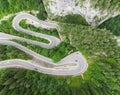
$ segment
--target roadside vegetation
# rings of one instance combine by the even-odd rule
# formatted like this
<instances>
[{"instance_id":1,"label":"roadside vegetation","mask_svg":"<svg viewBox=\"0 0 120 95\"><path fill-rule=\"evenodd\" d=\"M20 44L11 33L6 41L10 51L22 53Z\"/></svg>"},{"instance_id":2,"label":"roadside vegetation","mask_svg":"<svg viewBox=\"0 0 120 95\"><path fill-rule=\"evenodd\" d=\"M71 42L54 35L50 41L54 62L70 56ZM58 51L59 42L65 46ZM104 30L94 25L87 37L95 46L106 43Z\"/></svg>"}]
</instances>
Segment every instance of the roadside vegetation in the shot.
<instances>
[{"instance_id":1,"label":"roadside vegetation","mask_svg":"<svg viewBox=\"0 0 120 95\"><path fill-rule=\"evenodd\" d=\"M0 95L119 95L120 91L120 72L119 74L120 66L120 48L117 44L117 43L112 34L119 35L119 16L114 19L112 18L109 23L109 20L98 27L103 28L107 28L105 29L99 29L91 27L90 27L82 17L77 15L67 15L67 16L54 19L55 20L62 23L59 23L60 27L59 28L59 32L64 42L53 48L48 50L40 47L16 40L13 40L18 43L19 43L36 52L44 56L48 57L52 59L56 62L60 60L69 54L76 51L80 51L84 55L87 60L89 64L89 67L87 71L83 75L83 77L79 76L74 76L70 77L68 76L64 77L52 76L40 73L33 71L21 69L6 69L0 70ZM15 0L17 1L11 0L0 0L0 18L9 14L10 13L14 13L25 10L37 10L39 11L38 15L37 15L39 19L41 19L45 20L47 17L45 10L43 6L42 0ZM0 45L0 61L2 61L8 59L15 59L15 58L28 60L32 58L14 47L10 46ZM9 20L5 21L3 21L0 25L0 32L2 32L38 41L46 42L46 40L31 36L18 31L14 30L11 24L12 22L13 17L12 16ZM25 24L25 20L23 20L20 24L23 28L31 30L35 32L38 32L43 33L57 37L59 37L59 36L56 30L48 30L40 28L37 28L32 25L28 24ZM115 1L111 1L112 3L117 2ZM104 0L102 1L98 1L100 2L104 2ZM109 32L111 31L112 33Z\"/></svg>"},{"instance_id":2,"label":"roadside vegetation","mask_svg":"<svg viewBox=\"0 0 120 95\"><path fill-rule=\"evenodd\" d=\"M41 94L52 95L57 93L57 95L68 95L78 95L81 90L81 95L119 95L119 81L120 83L119 74L119 68L120 70L119 64L120 60L119 62L120 53L117 51L120 51L119 47L117 46L117 42L112 38L114 37L111 33L104 29L102 30L95 28L91 28L90 26L86 26L71 24L66 24L61 23L59 29L60 34L64 39L65 42L54 48L49 50L33 45L29 44L19 41L14 41L21 44L32 50L45 56L51 58L56 62L60 60L62 58L68 55L71 50L73 52L77 50L81 51L88 61L89 65L87 72L85 72L84 77L84 81L81 76L73 77L52 77L48 75L43 74L32 71L26 70L10 69L1 71L1 76L0 80L1 82L0 86L1 91L1 95L7 95L11 94L16 95L27 95L29 92L29 95L36 95ZM31 29L31 28L27 26L22 26L27 29ZM26 59L26 55L22 55L24 60L24 56ZM9 79L8 75L12 76ZM69 45L69 40L71 43L71 45ZM12 56L14 56L13 53ZM23 74L24 71L24 76ZM22 90L21 92L19 91ZM17 93L19 92L20 94Z\"/></svg>"},{"instance_id":3,"label":"roadside vegetation","mask_svg":"<svg viewBox=\"0 0 120 95\"><path fill-rule=\"evenodd\" d=\"M70 51L71 53L75 51L76 49L72 47L69 43L65 43L63 42L59 45L54 48L50 49L48 49L42 48L38 46L30 44L25 43L27 42L22 42L14 39L12 40L14 41L21 44L34 51L40 54L53 59L56 62L60 60L69 54ZM12 21L13 17L9 19L10 20L5 21L4 20L0 26L0 31L1 31L8 34L14 35L20 37L27 38L25 39L30 39L36 41L42 42L44 43L48 43L49 41L44 39L33 36L23 33L19 31L19 32L15 30L14 29L12 26ZM25 24L25 20L22 20L20 23L21 27L25 28L23 29L28 29L33 31L34 32L42 33L44 34L51 35L56 37L60 37L58 35L58 33L56 29L50 30L43 29L41 28L37 28L30 24ZM14 58L16 57L13 55L14 57L10 57L12 58ZM15 50L14 49L12 50L11 51L11 52ZM25 54L25 56L23 58L27 56ZM5 52L7 51L2 51ZM1 55L3 55L2 53ZM12 54L10 55L12 56Z\"/></svg>"},{"instance_id":4,"label":"roadside vegetation","mask_svg":"<svg viewBox=\"0 0 120 95\"><path fill-rule=\"evenodd\" d=\"M62 42L62 43L55 47L51 49L49 49L41 48L41 47L30 44L28 44L24 42L18 41L16 39L15 43L16 42L23 45L24 46L40 54L49 58L53 59L54 62L58 62L59 61L63 58L71 53L75 52L77 50L69 44L67 43Z\"/></svg>"},{"instance_id":5,"label":"roadside vegetation","mask_svg":"<svg viewBox=\"0 0 120 95\"><path fill-rule=\"evenodd\" d=\"M23 33L24 32L14 30L14 28L12 26L12 21L14 17L12 17L6 21L2 21L2 24L0 26L0 32L2 32L16 36L21 37L28 39L35 40L33 41L38 41L42 42L49 43L49 41L45 39L34 36ZM40 30L43 31L45 30ZM21 21L21 23L22 23L22 22Z\"/></svg>"},{"instance_id":6,"label":"roadside vegetation","mask_svg":"<svg viewBox=\"0 0 120 95\"><path fill-rule=\"evenodd\" d=\"M31 59L31 57L20 50L12 46L4 45L0 45L0 61L1 61L9 59L16 59L14 58L19 59L23 59L28 60L26 59Z\"/></svg>"},{"instance_id":7,"label":"roadside vegetation","mask_svg":"<svg viewBox=\"0 0 120 95\"><path fill-rule=\"evenodd\" d=\"M26 19L24 19L20 22L20 26L25 29L30 30L34 32L40 33L48 35L54 36L58 38L59 38L58 31L56 29L52 29L48 30L41 27L36 27L31 24L27 24L26 21Z\"/></svg>"},{"instance_id":8,"label":"roadside vegetation","mask_svg":"<svg viewBox=\"0 0 120 95\"><path fill-rule=\"evenodd\" d=\"M120 87L120 83L119 85L120 80L119 76L120 62L120 48L117 43L117 42L114 38L114 36L110 32L105 29L101 29L93 28L89 26L76 25L66 24L61 23L60 26L61 26L60 28L61 32L60 33L65 39L64 40L66 41L70 41L72 46L76 47L76 49L82 52L86 57L88 61L89 65L89 67L87 71L84 75L85 80L90 81L92 81L88 84L91 85L90 88L91 89L94 91L90 95L119 95L120 91L119 92ZM96 88L100 88L101 90L100 92L102 92L105 94L100 94L99 91L99 90L93 88L93 90L91 87L92 85L93 87L96 86ZM88 95L90 94L86 94L84 95ZM69 40L65 40L66 39L68 39Z\"/></svg>"}]
</instances>

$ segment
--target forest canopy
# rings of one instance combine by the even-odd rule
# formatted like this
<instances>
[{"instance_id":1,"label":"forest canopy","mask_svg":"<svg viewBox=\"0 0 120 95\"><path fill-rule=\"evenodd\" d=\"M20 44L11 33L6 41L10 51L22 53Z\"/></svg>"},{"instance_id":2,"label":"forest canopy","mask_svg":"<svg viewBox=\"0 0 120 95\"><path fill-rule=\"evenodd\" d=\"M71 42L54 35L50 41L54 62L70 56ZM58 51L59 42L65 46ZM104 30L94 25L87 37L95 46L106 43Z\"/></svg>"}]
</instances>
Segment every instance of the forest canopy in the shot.
<instances>
[{"instance_id":1,"label":"forest canopy","mask_svg":"<svg viewBox=\"0 0 120 95\"><path fill-rule=\"evenodd\" d=\"M62 77L56 76L52 76L45 74L39 73L34 71L21 69L0 69L0 95L119 95L120 91L120 46L118 46L117 41L114 39L115 35L120 36L120 16L115 17L108 20L102 24L98 27L93 27L89 26L85 19L79 15L67 15L67 16L54 19L58 23L59 21L59 26L58 30L54 29L52 30L48 30L34 27L33 25L27 24L25 20L21 21L20 26L26 29L29 29L35 32L38 32L54 36L59 38L58 31L62 38L63 42L57 46L51 49L47 49L43 48L23 42L16 40L12 40L46 57L51 58L54 62L58 62L63 58L71 53L76 51L80 51L84 56L87 60L89 67L87 71L81 76L66 76ZM40 12L36 15L39 19L46 20L47 16L42 0L0 0L0 18L8 15L9 14L18 12L23 11L27 11L36 10ZM8 46L0 45L0 61L8 59L20 59L29 60L33 58L28 55L14 47ZM25 38L47 43L47 41L36 37L24 34L13 29L12 24L14 16L3 22L0 25L0 31L5 33L23 37ZM95 6L93 7L101 6L101 8L110 8L116 6L116 8L120 8L120 3L116 0L91 0Z\"/></svg>"}]
</instances>

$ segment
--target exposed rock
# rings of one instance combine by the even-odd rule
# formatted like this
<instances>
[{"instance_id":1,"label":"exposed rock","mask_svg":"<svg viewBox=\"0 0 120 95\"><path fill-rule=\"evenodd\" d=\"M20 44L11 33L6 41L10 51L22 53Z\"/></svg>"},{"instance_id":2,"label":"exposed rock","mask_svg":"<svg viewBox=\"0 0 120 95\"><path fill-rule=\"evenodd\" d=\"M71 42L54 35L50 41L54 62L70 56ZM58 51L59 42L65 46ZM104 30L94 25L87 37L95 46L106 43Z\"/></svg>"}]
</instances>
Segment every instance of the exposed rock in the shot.
<instances>
[{"instance_id":1,"label":"exposed rock","mask_svg":"<svg viewBox=\"0 0 120 95\"><path fill-rule=\"evenodd\" d=\"M102 2L102 0L47 0L43 0L45 7L45 8L47 11L49 16L53 18L58 15L59 16L64 16L70 14L79 14L84 17L89 24L93 26L96 26L100 24L106 20L112 17L114 17L119 14L120 14L119 4L116 3L120 3L120 1L117 1L103 0L105 2Z\"/></svg>"}]
</instances>

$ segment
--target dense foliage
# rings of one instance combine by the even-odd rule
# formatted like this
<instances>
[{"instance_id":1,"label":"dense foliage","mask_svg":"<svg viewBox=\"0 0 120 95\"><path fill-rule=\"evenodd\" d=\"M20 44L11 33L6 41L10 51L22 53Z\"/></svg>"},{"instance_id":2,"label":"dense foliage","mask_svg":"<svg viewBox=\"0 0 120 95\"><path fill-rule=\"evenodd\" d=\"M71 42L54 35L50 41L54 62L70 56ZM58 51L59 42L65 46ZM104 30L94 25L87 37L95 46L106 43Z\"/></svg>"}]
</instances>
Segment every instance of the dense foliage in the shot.
<instances>
[{"instance_id":1,"label":"dense foliage","mask_svg":"<svg viewBox=\"0 0 120 95\"><path fill-rule=\"evenodd\" d=\"M59 35L56 29L52 29L48 30L44 28L38 27L36 27L31 24L26 23L26 19L24 19L20 22L20 26L25 29L31 30L31 31L40 33L49 35L54 36L59 38L59 36L57 35Z\"/></svg>"},{"instance_id":2,"label":"dense foliage","mask_svg":"<svg viewBox=\"0 0 120 95\"><path fill-rule=\"evenodd\" d=\"M0 61L6 60L9 59L13 59L17 58L22 59L31 59L31 57L18 49L12 46L10 46L0 45Z\"/></svg>"},{"instance_id":3,"label":"dense foliage","mask_svg":"<svg viewBox=\"0 0 120 95\"><path fill-rule=\"evenodd\" d=\"M43 74L38 73L33 71L21 70L14 69L10 69L6 71L5 70L1 70L0 79L0 95L107 95L105 90L102 90L95 85L94 86L94 82L90 81L85 81L80 78L82 77L58 77L50 76ZM76 86L77 83L77 88ZM97 90L98 92L95 91Z\"/></svg>"},{"instance_id":4,"label":"dense foliage","mask_svg":"<svg viewBox=\"0 0 120 95\"><path fill-rule=\"evenodd\" d=\"M10 19L6 21L2 21L2 24L0 26L0 32L3 32L4 30L4 34L5 33L17 36L22 37L28 39L34 40L37 41L41 41L47 43L49 43L49 41L42 38L37 37L23 33L24 32L14 30L13 26L12 28L12 23L13 17L10 18ZM41 31L45 31L43 30L45 29L41 30Z\"/></svg>"},{"instance_id":5,"label":"dense foliage","mask_svg":"<svg viewBox=\"0 0 120 95\"><path fill-rule=\"evenodd\" d=\"M31 71L23 70L2 70L1 72L1 76L0 80L1 82L0 87L1 91L0 94L3 95L11 95L9 94L16 95L29 95L40 95L38 94L45 95L54 95L52 94L61 95L111 95L119 95L120 84L118 83L120 82L119 75L119 71L120 67L119 62L120 53L117 51L120 51L119 47L118 47L116 42L113 38L113 35L108 32L105 31L107 30L101 30L94 28L92 28L88 26L76 25L60 24L60 30L62 31L59 31L63 38L67 37L68 41L67 39L67 44L70 39L71 43L71 44L79 50L85 55L88 60L89 65L89 69L87 71L84 75L84 80L82 80L81 76L73 77L50 77L50 76ZM62 48L60 44L56 49L49 50L40 48L33 45L27 45L26 43L20 42L18 42L26 46L31 49L35 49L35 51L39 53L52 58L54 55L56 58L53 60L57 59L57 61L60 57L62 53L63 56L64 52L61 51L67 51L69 52L72 48L73 50L72 46L69 50L64 50L64 48L66 48L65 42L62 46L63 46ZM59 58L57 58L58 55Z\"/></svg>"},{"instance_id":6,"label":"dense foliage","mask_svg":"<svg viewBox=\"0 0 120 95\"><path fill-rule=\"evenodd\" d=\"M62 16L57 16L52 19L53 20L64 23L79 24L86 25L88 26L88 24L86 20L80 15L76 14L68 14L70 15Z\"/></svg>"},{"instance_id":7,"label":"dense foliage","mask_svg":"<svg viewBox=\"0 0 120 95\"><path fill-rule=\"evenodd\" d=\"M84 76L86 79L87 77L89 81L90 80L94 82L94 86L95 84L97 87L107 91L104 94L105 95L119 95L120 91L120 76L119 78L120 71L119 73L120 65L120 48L117 44L116 40L115 40L113 35L106 30L102 30L95 28L90 27L88 26L76 25L60 24L61 27L60 28L61 32L60 33L63 37L65 39L69 39L65 41L71 40L70 41L72 46L76 47L76 49L80 51L85 55L87 59L89 64L89 68ZM94 94L92 95L98 95L96 94ZM103 95L102 94L98 94L99 95ZM94 91L95 89L97 93L97 91L95 88Z\"/></svg>"},{"instance_id":8,"label":"dense foliage","mask_svg":"<svg viewBox=\"0 0 120 95\"><path fill-rule=\"evenodd\" d=\"M120 36L120 15L117 16L113 18L109 19L100 25L98 28L102 28L100 29L105 28L107 28L105 29L110 30L110 33L111 31L114 35L119 36Z\"/></svg>"},{"instance_id":9,"label":"dense foliage","mask_svg":"<svg viewBox=\"0 0 120 95\"><path fill-rule=\"evenodd\" d=\"M66 24L60 24L59 31L61 36L65 42L63 42L59 45L53 48L48 50L40 47L16 40L13 40L16 42L21 44L34 51L52 59L56 62L58 61L69 54L77 50L81 51L86 58L89 64L89 67L87 71L83 76L63 77L51 76L32 71L27 70L13 69L8 69L0 70L0 95L119 95L120 91L120 72L119 74L120 66L120 47L118 47L116 40L113 39L114 36L108 31L105 29L107 29L116 34L117 35L119 35L117 31L119 31L119 20L118 22L119 16L115 20L111 19L110 22L105 22L105 24L100 26L100 28L106 28L102 30L88 26L82 26L84 25L88 25L84 19L80 16L76 15L68 15L63 18L62 17L55 19L58 21L68 23ZM39 19L46 19L47 16L41 0L27 0L0 0L0 18L10 13L13 13L18 12L24 10L39 10L39 14L37 15ZM30 57L23 52L11 46L6 46L0 45L0 61L8 59L20 58L21 59L31 59L31 57ZM17 31L13 29L11 24L13 17L8 20L3 22L0 25L0 32L4 32L10 34L23 37L29 39L45 42L47 42L46 40L31 36ZM25 20L23 20L20 24L23 28L31 30L35 32L45 33L46 34L54 36L59 37L57 31L55 30L49 30L38 28L35 27L29 24L25 24ZM116 3L118 7L119 5L117 0L113 0L108 3L105 3L109 5L111 3L116 5ZM108 0L107 1L103 0L97 0L98 4L97 5L102 4L104 9L105 5L101 2L108 2ZM114 25L109 25L112 21ZM96 1L92 0L95 4L96 5ZM75 23L73 24L67 24L69 23ZM80 25L75 25L75 24L79 24ZM113 27L112 29L109 27Z\"/></svg>"},{"instance_id":10,"label":"dense foliage","mask_svg":"<svg viewBox=\"0 0 120 95\"><path fill-rule=\"evenodd\" d=\"M35 0L37 1L31 0L14 0L16 1L12 0L0 0L0 18L3 18L1 17L6 16L11 13L14 13L22 11L26 11L29 10L27 11L35 10L39 11L39 14L41 14L37 16L41 19L45 19L47 15L46 14L43 3L42 4L42 0Z\"/></svg>"},{"instance_id":11,"label":"dense foliage","mask_svg":"<svg viewBox=\"0 0 120 95\"><path fill-rule=\"evenodd\" d=\"M54 48L47 50L49 49L41 48L41 47L30 44L23 42L14 40L14 41L19 43L34 51L47 57L52 58L55 62L60 60L64 57L68 55L71 50L71 53L75 51L75 48L74 48L70 45L67 43L62 42L60 45ZM33 40L42 42L47 43L49 43L49 41L44 39L29 35L26 34L19 31L19 32L15 30L14 29L12 26L12 21L13 17L9 19L10 20L5 21L4 20L0 26L0 31L3 31L5 33L21 37ZM20 22L20 24L24 29L28 29L33 31L34 32L44 33L45 34L54 36L58 37L58 33L55 29L51 30L41 29L43 28L37 28L32 25L28 24L25 24L25 20L24 20ZM6 51L2 51L4 52L0 54L2 55L5 54L3 53L8 51ZM15 51L13 50L11 50L11 53ZM16 57L13 55L14 57L10 57L12 58L14 58ZM26 58L26 54L25 56L22 57L25 58ZM8 57L7 54L6 57ZM12 54L10 55L12 56ZM22 58L21 56L20 58Z\"/></svg>"},{"instance_id":12,"label":"dense foliage","mask_svg":"<svg viewBox=\"0 0 120 95\"><path fill-rule=\"evenodd\" d=\"M71 53L75 51L76 49L70 45L68 44L70 43L65 43L63 42L57 46L51 49L48 49L42 48L38 46L33 45L25 43L24 41L24 43L20 41L15 41L23 45L36 52L52 59L56 62L60 60L69 54L70 51ZM45 34L57 37L59 38L58 33L59 32L55 29L47 30L48 29L37 28L34 26L30 24L25 24L25 20L24 20L20 23L21 27L23 27L25 29L32 30L32 31ZM41 40L41 42L45 42L47 41Z\"/></svg>"}]
</instances>

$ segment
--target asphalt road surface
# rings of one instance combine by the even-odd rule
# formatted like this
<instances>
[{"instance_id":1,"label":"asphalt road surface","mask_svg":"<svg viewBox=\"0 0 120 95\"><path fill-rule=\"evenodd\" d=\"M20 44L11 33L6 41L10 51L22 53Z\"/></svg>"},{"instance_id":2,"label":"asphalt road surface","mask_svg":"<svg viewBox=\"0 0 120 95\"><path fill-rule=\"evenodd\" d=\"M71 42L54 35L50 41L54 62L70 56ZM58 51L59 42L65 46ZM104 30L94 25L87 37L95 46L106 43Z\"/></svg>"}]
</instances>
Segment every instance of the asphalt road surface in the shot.
<instances>
[{"instance_id":1,"label":"asphalt road surface","mask_svg":"<svg viewBox=\"0 0 120 95\"><path fill-rule=\"evenodd\" d=\"M35 26L35 23L37 23L42 27L48 29L52 29L56 28L57 30L58 25L54 23L49 22L40 20L37 18L29 14L25 13L21 13L14 17L12 24L13 28L19 32L23 32L23 33L38 37L43 38L48 40L49 42L48 44L41 42L39 42L27 39L20 37L7 34L1 32L0 35L0 44L5 45L10 45L15 47L21 50L27 54L33 57L33 60L25 60L17 59L1 61L0 64L0 68L23 68L31 70L34 70L42 73L54 75L63 76L80 75L84 73L87 70L88 66L86 59L83 56L79 51L73 53L67 56L60 61L56 63L54 63L52 59L45 57L23 46L15 42L14 42L10 40L15 39L32 44L45 48L49 49L54 47L61 43L60 42L62 40L56 37L44 34L31 31L32 30L23 29L19 24L21 20L26 19L33 23Z\"/></svg>"}]
</instances>

